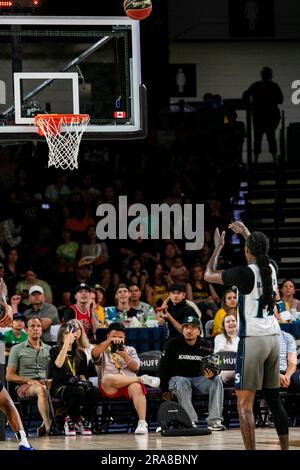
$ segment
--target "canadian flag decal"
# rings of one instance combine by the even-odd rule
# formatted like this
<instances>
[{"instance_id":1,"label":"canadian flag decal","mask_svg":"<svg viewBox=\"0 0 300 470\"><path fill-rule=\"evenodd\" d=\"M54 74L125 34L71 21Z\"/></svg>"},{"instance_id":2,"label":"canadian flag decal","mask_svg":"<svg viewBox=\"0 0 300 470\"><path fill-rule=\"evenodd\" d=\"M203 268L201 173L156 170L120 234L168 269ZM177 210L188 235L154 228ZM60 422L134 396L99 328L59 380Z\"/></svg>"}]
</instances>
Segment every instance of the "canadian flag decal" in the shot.
<instances>
[{"instance_id":1,"label":"canadian flag decal","mask_svg":"<svg viewBox=\"0 0 300 470\"><path fill-rule=\"evenodd\" d=\"M115 111L114 114L114 118L126 118L126 112L124 111Z\"/></svg>"}]
</instances>

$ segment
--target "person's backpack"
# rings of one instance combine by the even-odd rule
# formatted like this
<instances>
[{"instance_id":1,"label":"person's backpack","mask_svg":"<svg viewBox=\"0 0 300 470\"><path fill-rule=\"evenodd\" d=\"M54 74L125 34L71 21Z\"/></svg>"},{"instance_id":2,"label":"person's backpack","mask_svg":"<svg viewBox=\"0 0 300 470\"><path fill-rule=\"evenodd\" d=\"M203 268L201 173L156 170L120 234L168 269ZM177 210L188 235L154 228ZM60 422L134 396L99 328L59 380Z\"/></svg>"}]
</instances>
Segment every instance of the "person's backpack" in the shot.
<instances>
[{"instance_id":1,"label":"person's backpack","mask_svg":"<svg viewBox=\"0 0 300 470\"><path fill-rule=\"evenodd\" d=\"M211 431L207 429L201 429L193 427L192 421L183 407L179 403L172 401L164 401L160 406L157 416L157 420L162 436L173 436L196 435L206 435L211 433Z\"/></svg>"}]
</instances>

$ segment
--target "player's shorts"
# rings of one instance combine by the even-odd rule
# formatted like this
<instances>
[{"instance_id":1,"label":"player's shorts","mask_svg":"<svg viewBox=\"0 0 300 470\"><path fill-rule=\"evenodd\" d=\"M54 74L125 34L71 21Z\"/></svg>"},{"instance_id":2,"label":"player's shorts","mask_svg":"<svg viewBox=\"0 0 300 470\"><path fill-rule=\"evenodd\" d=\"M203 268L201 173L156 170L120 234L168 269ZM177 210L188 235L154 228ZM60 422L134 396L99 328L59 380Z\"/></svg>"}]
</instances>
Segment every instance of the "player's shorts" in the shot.
<instances>
[{"instance_id":1,"label":"player's shorts","mask_svg":"<svg viewBox=\"0 0 300 470\"><path fill-rule=\"evenodd\" d=\"M235 388L243 390L260 390L264 388L275 389L280 387L280 373L279 369L280 351L280 335L267 335L265 336L242 337L239 342L237 356L235 374Z\"/></svg>"}]
</instances>

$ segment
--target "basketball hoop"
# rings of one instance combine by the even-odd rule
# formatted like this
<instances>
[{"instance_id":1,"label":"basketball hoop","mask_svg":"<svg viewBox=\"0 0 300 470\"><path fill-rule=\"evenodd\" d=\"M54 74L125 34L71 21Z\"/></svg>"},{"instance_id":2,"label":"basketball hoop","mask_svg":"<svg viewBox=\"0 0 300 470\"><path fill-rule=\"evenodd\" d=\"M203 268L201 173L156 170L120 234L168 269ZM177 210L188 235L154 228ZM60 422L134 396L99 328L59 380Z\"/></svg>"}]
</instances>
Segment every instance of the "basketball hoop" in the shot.
<instances>
[{"instance_id":1,"label":"basketball hoop","mask_svg":"<svg viewBox=\"0 0 300 470\"><path fill-rule=\"evenodd\" d=\"M72 170L78 167L78 157L79 147L83 133L89 122L90 116L86 114L37 114L34 119L39 131L39 135L46 137L49 149L49 156L48 167L53 166L56 168L68 169Z\"/></svg>"}]
</instances>

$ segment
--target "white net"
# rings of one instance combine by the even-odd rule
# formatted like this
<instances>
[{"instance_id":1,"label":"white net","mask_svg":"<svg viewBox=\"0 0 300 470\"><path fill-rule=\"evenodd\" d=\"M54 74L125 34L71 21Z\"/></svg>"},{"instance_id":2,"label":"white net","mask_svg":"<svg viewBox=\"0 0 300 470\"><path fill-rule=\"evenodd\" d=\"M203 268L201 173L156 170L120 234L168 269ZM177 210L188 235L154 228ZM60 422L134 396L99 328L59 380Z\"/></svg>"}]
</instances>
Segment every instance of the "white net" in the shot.
<instances>
[{"instance_id":1,"label":"white net","mask_svg":"<svg viewBox=\"0 0 300 470\"><path fill-rule=\"evenodd\" d=\"M40 130L40 133L46 137L49 149L49 156L48 167L53 166L56 168L68 169L72 170L78 168L78 159L79 147L83 133L87 126L90 119L89 115L59 115L55 114L51 115L40 115L35 116L35 121Z\"/></svg>"}]
</instances>

